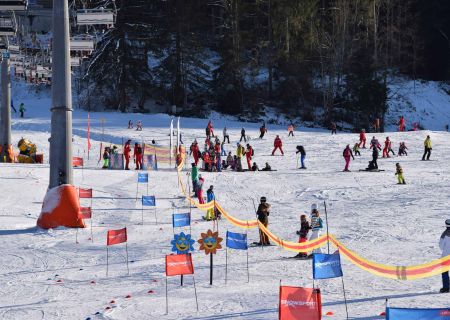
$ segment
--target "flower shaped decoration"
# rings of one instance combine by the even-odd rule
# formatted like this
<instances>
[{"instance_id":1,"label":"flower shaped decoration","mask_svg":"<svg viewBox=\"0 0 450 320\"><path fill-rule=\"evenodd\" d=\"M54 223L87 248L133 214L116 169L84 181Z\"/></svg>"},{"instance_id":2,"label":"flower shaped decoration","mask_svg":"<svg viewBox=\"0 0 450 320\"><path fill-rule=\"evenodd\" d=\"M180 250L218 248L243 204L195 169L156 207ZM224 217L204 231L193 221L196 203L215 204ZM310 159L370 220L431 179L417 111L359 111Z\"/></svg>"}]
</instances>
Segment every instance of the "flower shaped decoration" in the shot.
<instances>
[{"instance_id":1,"label":"flower shaped decoration","mask_svg":"<svg viewBox=\"0 0 450 320\"><path fill-rule=\"evenodd\" d=\"M190 234L184 234L184 232L179 233L181 234L176 234L175 233L174 238L171 242L172 246L173 244L172 251L177 253L178 254L185 254L191 251L194 251L193 245L195 242L195 240L192 240Z\"/></svg>"},{"instance_id":2,"label":"flower shaped decoration","mask_svg":"<svg viewBox=\"0 0 450 320\"><path fill-rule=\"evenodd\" d=\"M200 245L200 250L204 250L206 255L211 254L216 254L217 250L222 248L221 243L223 239L224 238L222 238L218 236L218 232L213 232L210 230L208 230L207 233L201 233L202 238L197 241Z\"/></svg>"}]
</instances>

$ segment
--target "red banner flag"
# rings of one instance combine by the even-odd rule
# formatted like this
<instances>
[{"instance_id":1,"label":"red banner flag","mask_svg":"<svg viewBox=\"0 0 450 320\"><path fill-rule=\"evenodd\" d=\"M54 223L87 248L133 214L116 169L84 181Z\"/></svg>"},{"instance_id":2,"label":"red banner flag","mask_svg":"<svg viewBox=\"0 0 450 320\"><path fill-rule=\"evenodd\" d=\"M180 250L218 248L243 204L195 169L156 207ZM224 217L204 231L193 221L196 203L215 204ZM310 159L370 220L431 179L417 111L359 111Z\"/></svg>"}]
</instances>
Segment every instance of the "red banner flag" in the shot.
<instances>
[{"instance_id":1,"label":"red banner flag","mask_svg":"<svg viewBox=\"0 0 450 320\"><path fill-rule=\"evenodd\" d=\"M191 254L180 254L176 255L166 255L166 276L172 276L181 275L194 274L194 269L192 261L192 257Z\"/></svg>"},{"instance_id":2,"label":"red banner flag","mask_svg":"<svg viewBox=\"0 0 450 320\"><path fill-rule=\"evenodd\" d=\"M83 167L83 158L79 157L73 157L72 163L73 167Z\"/></svg>"},{"instance_id":3,"label":"red banner flag","mask_svg":"<svg viewBox=\"0 0 450 320\"><path fill-rule=\"evenodd\" d=\"M279 320L294 320L298 319L307 320L321 320L321 297L319 289L296 287L280 286L279 309Z\"/></svg>"},{"instance_id":4,"label":"red banner flag","mask_svg":"<svg viewBox=\"0 0 450 320\"><path fill-rule=\"evenodd\" d=\"M92 217L92 212L91 207L81 207L80 210L81 214L81 218L84 219L91 219Z\"/></svg>"},{"instance_id":5,"label":"red banner flag","mask_svg":"<svg viewBox=\"0 0 450 320\"><path fill-rule=\"evenodd\" d=\"M79 198L92 198L92 189L89 189L79 188Z\"/></svg>"},{"instance_id":6,"label":"red banner flag","mask_svg":"<svg viewBox=\"0 0 450 320\"><path fill-rule=\"evenodd\" d=\"M127 242L127 232L126 228L122 228L124 229L112 230L108 230L107 235L107 246L113 245L125 242Z\"/></svg>"}]
</instances>

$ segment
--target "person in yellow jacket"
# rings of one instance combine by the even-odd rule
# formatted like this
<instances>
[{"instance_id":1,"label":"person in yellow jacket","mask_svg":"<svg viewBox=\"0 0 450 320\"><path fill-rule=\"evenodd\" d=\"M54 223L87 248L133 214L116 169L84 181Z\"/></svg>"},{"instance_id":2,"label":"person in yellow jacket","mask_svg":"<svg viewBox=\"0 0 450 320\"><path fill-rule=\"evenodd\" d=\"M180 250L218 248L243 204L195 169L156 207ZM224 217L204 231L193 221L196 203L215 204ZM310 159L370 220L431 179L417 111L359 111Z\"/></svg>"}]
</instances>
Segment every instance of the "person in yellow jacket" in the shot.
<instances>
[{"instance_id":1,"label":"person in yellow jacket","mask_svg":"<svg viewBox=\"0 0 450 320\"><path fill-rule=\"evenodd\" d=\"M244 156L245 152L245 148L239 143L238 142L237 151L236 149L237 160L236 171L240 171L239 172L243 171L242 166L241 158Z\"/></svg>"},{"instance_id":2,"label":"person in yellow jacket","mask_svg":"<svg viewBox=\"0 0 450 320\"><path fill-rule=\"evenodd\" d=\"M397 175L398 180L398 184L406 184L403 174L403 170L399 163L396 163L396 171L395 175Z\"/></svg>"},{"instance_id":3,"label":"person in yellow jacket","mask_svg":"<svg viewBox=\"0 0 450 320\"><path fill-rule=\"evenodd\" d=\"M428 135L424 142L424 153L421 161L430 160L431 152L432 148L432 144L430 136Z\"/></svg>"}]
</instances>

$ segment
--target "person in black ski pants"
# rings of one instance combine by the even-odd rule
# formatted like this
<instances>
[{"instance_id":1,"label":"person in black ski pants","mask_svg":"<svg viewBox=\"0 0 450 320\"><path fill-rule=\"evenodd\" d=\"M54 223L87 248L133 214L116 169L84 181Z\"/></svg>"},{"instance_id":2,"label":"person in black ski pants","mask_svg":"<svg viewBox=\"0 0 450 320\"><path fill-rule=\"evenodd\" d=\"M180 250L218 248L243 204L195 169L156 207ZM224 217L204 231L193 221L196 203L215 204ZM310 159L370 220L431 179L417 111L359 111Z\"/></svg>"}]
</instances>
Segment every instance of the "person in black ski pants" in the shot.
<instances>
[{"instance_id":1,"label":"person in black ski pants","mask_svg":"<svg viewBox=\"0 0 450 320\"><path fill-rule=\"evenodd\" d=\"M246 142L247 142L245 129L243 127L241 130L241 135L240 142L241 142L243 138L245 143Z\"/></svg>"}]
</instances>

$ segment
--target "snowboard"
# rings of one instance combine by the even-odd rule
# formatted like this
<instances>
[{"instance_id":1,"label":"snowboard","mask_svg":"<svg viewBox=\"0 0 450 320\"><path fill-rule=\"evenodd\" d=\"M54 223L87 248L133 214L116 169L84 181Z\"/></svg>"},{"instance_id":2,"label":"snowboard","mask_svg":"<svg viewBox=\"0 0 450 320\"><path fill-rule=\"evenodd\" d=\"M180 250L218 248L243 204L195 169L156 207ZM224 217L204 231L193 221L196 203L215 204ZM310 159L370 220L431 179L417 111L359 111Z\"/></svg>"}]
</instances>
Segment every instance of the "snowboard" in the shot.
<instances>
[{"instance_id":1,"label":"snowboard","mask_svg":"<svg viewBox=\"0 0 450 320\"><path fill-rule=\"evenodd\" d=\"M361 172L382 172L386 170L374 169L371 170L363 169L358 170Z\"/></svg>"},{"instance_id":2,"label":"snowboard","mask_svg":"<svg viewBox=\"0 0 450 320\"><path fill-rule=\"evenodd\" d=\"M260 242L254 242L250 244L249 247L260 247L262 246L258 243ZM271 243L270 245L265 245L261 247L264 247L275 246L275 245Z\"/></svg>"}]
</instances>

